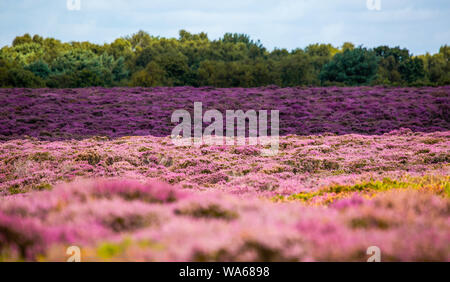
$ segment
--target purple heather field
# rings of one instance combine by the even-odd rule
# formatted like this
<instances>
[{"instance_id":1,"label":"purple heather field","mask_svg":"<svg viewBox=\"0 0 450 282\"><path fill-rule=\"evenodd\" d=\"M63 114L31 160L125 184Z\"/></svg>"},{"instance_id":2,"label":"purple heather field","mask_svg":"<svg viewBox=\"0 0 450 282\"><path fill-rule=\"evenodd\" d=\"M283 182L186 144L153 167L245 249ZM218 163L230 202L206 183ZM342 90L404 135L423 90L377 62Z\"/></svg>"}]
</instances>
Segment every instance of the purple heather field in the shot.
<instances>
[{"instance_id":1,"label":"purple heather field","mask_svg":"<svg viewBox=\"0 0 450 282\"><path fill-rule=\"evenodd\" d=\"M26 135L46 140L78 139L91 136L107 136L111 137L134 136L169 136L173 127L170 118L173 111L179 109L192 110L194 102L203 102L203 110L216 109L223 113L227 110L280 110L280 134L312 135L323 133L348 134L352 133L365 134L381 134L402 128L408 128L415 132L429 132L450 130L450 86L435 88L373 88L365 87L343 88L334 87L326 88L282 88L274 87L252 88L232 88L228 89L180 87L170 88L114 88L50 89L0 89L0 137L4 140L20 138Z\"/></svg>"},{"instance_id":2,"label":"purple heather field","mask_svg":"<svg viewBox=\"0 0 450 282\"><path fill-rule=\"evenodd\" d=\"M0 89L0 253L0 261L67 261L66 249L70 246L80 246L82 261L366 261L369 246L379 246L382 261L450 261L450 86L430 88L357 87L239 88L185 87L163 88L5 89ZM223 113L227 110L280 110L280 130L279 153L274 156L262 156L263 145L211 145L176 147L169 137L175 124L171 123L172 112L181 108L192 112L194 102L203 102L203 110L216 109Z\"/></svg>"}]
</instances>

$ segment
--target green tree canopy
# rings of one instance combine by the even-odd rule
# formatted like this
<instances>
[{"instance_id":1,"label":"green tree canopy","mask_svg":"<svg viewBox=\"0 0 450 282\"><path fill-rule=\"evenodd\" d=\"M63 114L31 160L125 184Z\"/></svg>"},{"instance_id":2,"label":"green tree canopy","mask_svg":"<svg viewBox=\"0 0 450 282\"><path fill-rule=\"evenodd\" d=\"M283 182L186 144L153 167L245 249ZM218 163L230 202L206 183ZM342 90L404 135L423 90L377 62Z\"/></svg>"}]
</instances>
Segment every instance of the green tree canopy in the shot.
<instances>
[{"instance_id":1,"label":"green tree canopy","mask_svg":"<svg viewBox=\"0 0 450 282\"><path fill-rule=\"evenodd\" d=\"M339 82L348 85L369 84L376 74L377 66L377 59L374 52L365 48L359 47L352 50L347 49L342 53L336 54L330 62L326 64L320 74L320 78L322 82Z\"/></svg>"},{"instance_id":2,"label":"green tree canopy","mask_svg":"<svg viewBox=\"0 0 450 282\"><path fill-rule=\"evenodd\" d=\"M311 44L305 47L292 50L276 48L270 51L265 48L259 40L254 40L247 34L227 33L217 40L211 40L206 33L202 32L196 34L180 29L178 38L166 38L154 36L142 31L117 39L110 43L98 44L87 42L62 42L56 39L27 34L15 38L10 46L5 46L0 49L0 87L72 87L133 85L138 86L180 86L185 85L198 86L209 85L221 87L254 87L273 84L281 86L314 85L359 85L372 84L395 85L445 85L450 83L449 46L442 46L439 53L420 56L412 56L407 48L380 46L373 49L357 48L350 42L346 42L339 48L329 44Z\"/></svg>"}]
</instances>

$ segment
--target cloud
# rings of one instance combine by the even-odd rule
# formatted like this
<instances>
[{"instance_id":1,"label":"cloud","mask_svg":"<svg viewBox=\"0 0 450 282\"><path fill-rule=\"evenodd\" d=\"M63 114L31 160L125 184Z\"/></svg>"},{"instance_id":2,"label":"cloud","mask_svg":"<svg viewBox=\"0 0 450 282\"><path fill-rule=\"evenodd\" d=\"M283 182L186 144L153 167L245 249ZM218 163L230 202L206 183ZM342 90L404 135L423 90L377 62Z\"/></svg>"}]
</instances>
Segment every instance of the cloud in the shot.
<instances>
[{"instance_id":1,"label":"cloud","mask_svg":"<svg viewBox=\"0 0 450 282\"><path fill-rule=\"evenodd\" d=\"M99 43L109 42L118 37L133 33L139 30L145 30L154 35L169 37L177 36L178 29L185 29L192 32L206 31L213 40L228 32L248 33L252 38L261 39L262 43L270 49L275 47L291 49L318 42L340 45L347 40L370 47L381 44L406 46L415 53L436 52L440 46L450 42L449 34L446 27L450 24L449 15L450 3L445 0L382 0L382 11L371 11L366 8L366 0L272 0L234 0L222 1L200 0L187 1L177 0L155 0L149 1L127 0L82 0L82 11L67 11L66 0L16 0L0 2L0 45L10 44L15 36L26 32L55 37L64 41L78 40L83 41L87 40Z\"/></svg>"}]
</instances>

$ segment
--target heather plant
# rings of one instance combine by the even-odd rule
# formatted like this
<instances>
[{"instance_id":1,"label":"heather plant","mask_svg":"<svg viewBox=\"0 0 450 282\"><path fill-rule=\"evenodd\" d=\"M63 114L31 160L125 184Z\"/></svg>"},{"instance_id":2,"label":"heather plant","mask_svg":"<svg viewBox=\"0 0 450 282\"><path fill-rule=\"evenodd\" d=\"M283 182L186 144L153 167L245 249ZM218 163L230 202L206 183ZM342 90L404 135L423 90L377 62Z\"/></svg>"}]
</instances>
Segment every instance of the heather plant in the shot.
<instances>
[{"instance_id":1,"label":"heather plant","mask_svg":"<svg viewBox=\"0 0 450 282\"><path fill-rule=\"evenodd\" d=\"M393 88L371 87L341 88L280 88L272 86L251 89L181 88L97 88L56 90L44 89L4 89L0 91L0 101L4 105L0 112L0 261L66 261L68 246L79 247L82 261L367 261L367 247L378 246L383 261L449 261L449 195L449 156L448 87L432 88ZM260 153L268 147L263 144L219 144L204 143L197 146L174 146L170 133L174 125L170 119L172 112L183 104L187 113L192 116L194 102L202 101L205 111L215 108L224 114L227 110L278 109L280 113L280 133L278 154L269 156ZM331 55L317 45L307 52L314 56ZM229 41L246 39L229 37Z\"/></svg>"},{"instance_id":2,"label":"heather plant","mask_svg":"<svg viewBox=\"0 0 450 282\"><path fill-rule=\"evenodd\" d=\"M89 137L113 138L127 136L169 136L177 123L171 123L172 113L177 110L184 110L194 117L194 102L202 102L204 112L216 108L223 116L223 129L225 134L226 110L246 112L251 109L272 111L277 109L280 113L279 120L280 135L308 135L329 133L336 134L382 134L397 130L411 130L415 132L432 132L449 130L448 104L449 105L449 87L431 88L362 88L285 88L269 87L246 89L193 88L189 87L165 88L95 88L52 90L46 89L0 89L0 102L3 106L0 110L0 139L9 140L29 136L44 140L82 139ZM202 130L206 129L211 123L204 123ZM268 133L272 129L269 122Z\"/></svg>"},{"instance_id":3,"label":"heather plant","mask_svg":"<svg viewBox=\"0 0 450 282\"><path fill-rule=\"evenodd\" d=\"M61 246L74 244L83 247L83 260L145 260L168 261L181 260L204 261L304 261L327 260L364 261L367 247L375 244L380 247L386 260L403 261L425 261L448 260L448 209L449 199L432 191L421 191L412 189L381 191L370 199L355 194L338 200L327 208L304 205L294 202L272 203L264 199L242 197L210 192L189 192L175 202L157 202L123 196L123 191L146 189L147 193L154 194L153 190L163 191L177 189L168 185L149 182L145 184L134 181L116 179L76 182L57 187L51 191L30 194L29 197L5 197L1 199L0 211L1 251L3 260L17 259L34 260L60 260L65 258ZM107 197L98 197L99 189L108 191Z\"/></svg>"},{"instance_id":4,"label":"heather plant","mask_svg":"<svg viewBox=\"0 0 450 282\"><path fill-rule=\"evenodd\" d=\"M281 136L278 156L269 157L260 155L261 145L253 146L241 146L205 145L198 147L177 147L172 144L170 137L126 137L110 140L99 138L51 142L32 139L12 140L0 144L0 160L2 164L0 190L2 194L21 193L33 190L45 190L63 181L85 178L128 176L141 179L156 178L169 183L197 189L214 188L234 193L245 193L257 191L270 197L280 194L286 196L302 192L306 189L317 189L334 184L352 187L359 182L368 182L376 188L385 178L395 182L404 175L419 176L426 174L440 174L445 176L448 169L448 132L424 133L415 134L411 130L377 136L351 135ZM396 183L386 183L386 186L395 187Z\"/></svg>"}]
</instances>

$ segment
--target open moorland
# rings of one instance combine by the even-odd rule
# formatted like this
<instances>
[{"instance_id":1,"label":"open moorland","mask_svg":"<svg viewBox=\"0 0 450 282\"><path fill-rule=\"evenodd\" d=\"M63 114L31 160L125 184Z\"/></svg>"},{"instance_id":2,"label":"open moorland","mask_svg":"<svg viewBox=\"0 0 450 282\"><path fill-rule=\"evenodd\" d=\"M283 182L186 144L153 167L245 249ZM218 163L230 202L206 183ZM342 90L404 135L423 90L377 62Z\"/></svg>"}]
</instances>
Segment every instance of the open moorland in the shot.
<instances>
[{"instance_id":1,"label":"open moorland","mask_svg":"<svg viewBox=\"0 0 450 282\"><path fill-rule=\"evenodd\" d=\"M67 246L81 247L82 261L365 261L367 247L380 247L383 261L450 261L450 87L420 88L347 87L311 88L221 88L155 88L0 89L0 253L0 261L65 261ZM204 110L280 110L280 135L279 153L274 156L261 156L262 146L241 146L211 145L176 147L169 136L175 124L171 123L171 115L177 108L192 111L194 102L202 102Z\"/></svg>"}]
</instances>

